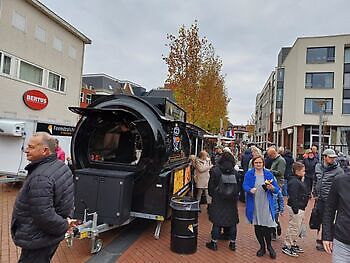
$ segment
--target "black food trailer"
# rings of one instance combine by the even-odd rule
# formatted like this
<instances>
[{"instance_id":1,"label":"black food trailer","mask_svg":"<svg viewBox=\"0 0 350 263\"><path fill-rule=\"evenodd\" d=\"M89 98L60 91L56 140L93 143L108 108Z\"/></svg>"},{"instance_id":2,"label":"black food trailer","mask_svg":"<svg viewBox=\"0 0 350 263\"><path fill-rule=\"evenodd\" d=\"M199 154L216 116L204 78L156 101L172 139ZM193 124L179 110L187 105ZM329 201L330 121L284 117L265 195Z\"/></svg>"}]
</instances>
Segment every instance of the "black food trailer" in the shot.
<instances>
[{"instance_id":1,"label":"black food trailer","mask_svg":"<svg viewBox=\"0 0 350 263\"><path fill-rule=\"evenodd\" d=\"M75 218L80 219L83 223L76 228L73 233L67 234L67 241L71 243L72 237L92 239L92 254L101 250L102 242L96 238L100 233L119 226L127 224L135 218L143 218L157 220L157 225L154 236L159 239L161 222L170 217L169 201L175 195L181 196L187 194L191 187L191 172L189 162L189 155L198 153L203 146L203 136L205 132L198 127L186 123L186 112L166 98L152 97L140 97L124 95L109 95L98 98L87 108L70 107L69 109L81 116L72 139L71 150L74 169L75 193Z\"/></svg>"}]
</instances>

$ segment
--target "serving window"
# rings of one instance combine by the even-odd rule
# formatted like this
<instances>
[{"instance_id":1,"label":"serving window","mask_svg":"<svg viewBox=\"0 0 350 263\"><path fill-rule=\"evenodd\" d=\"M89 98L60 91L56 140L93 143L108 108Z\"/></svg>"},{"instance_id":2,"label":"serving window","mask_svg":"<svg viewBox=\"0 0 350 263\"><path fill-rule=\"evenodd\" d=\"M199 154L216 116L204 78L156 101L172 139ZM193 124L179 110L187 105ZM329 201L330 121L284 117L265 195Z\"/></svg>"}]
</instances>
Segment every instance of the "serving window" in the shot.
<instances>
[{"instance_id":1,"label":"serving window","mask_svg":"<svg viewBox=\"0 0 350 263\"><path fill-rule=\"evenodd\" d=\"M99 122L94 131L92 132L89 143L89 150L88 152L90 161L95 162L103 162L135 165L139 162L142 152L143 147L140 133L132 121L123 120L119 121L103 120L102 118Z\"/></svg>"}]
</instances>

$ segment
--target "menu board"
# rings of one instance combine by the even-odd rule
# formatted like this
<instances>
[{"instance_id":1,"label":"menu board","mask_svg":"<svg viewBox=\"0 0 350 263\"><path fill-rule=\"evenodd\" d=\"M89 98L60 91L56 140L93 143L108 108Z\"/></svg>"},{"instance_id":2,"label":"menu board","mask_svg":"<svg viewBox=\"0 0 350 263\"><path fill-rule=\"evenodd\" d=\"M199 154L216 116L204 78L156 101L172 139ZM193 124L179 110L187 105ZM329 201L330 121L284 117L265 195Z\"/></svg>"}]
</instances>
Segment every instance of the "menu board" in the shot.
<instances>
[{"instance_id":1,"label":"menu board","mask_svg":"<svg viewBox=\"0 0 350 263\"><path fill-rule=\"evenodd\" d=\"M176 170L174 173L174 181L173 190L173 194L177 193L184 185L184 169L179 169L181 170Z\"/></svg>"}]
</instances>

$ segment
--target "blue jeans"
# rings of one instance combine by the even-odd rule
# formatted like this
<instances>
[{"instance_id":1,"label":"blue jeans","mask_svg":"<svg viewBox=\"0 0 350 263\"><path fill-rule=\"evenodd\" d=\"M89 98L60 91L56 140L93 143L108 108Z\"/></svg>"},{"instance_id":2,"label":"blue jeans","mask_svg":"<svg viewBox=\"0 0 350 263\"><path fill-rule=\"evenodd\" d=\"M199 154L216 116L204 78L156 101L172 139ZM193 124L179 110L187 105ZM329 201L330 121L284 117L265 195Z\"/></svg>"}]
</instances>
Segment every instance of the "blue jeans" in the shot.
<instances>
[{"instance_id":1,"label":"blue jeans","mask_svg":"<svg viewBox=\"0 0 350 263\"><path fill-rule=\"evenodd\" d=\"M225 229L225 231L231 241L235 241L236 240L237 232L237 227L235 223L234 225L233 225L229 227L224 227ZM220 238L221 232L222 227L217 225L213 224L211 234L212 240L217 240Z\"/></svg>"}]
</instances>

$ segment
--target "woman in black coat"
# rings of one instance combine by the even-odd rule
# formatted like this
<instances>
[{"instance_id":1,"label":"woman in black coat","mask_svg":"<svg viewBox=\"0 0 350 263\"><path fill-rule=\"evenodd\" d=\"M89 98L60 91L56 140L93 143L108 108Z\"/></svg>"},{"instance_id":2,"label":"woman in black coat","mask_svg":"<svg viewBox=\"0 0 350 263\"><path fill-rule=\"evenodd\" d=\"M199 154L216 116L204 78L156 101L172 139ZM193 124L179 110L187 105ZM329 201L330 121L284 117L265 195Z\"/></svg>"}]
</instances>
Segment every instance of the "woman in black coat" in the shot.
<instances>
[{"instance_id":1,"label":"woman in black coat","mask_svg":"<svg viewBox=\"0 0 350 263\"><path fill-rule=\"evenodd\" d=\"M210 177L208 185L209 194L212 198L212 202L209 208L209 219L213 224L211 234L211 241L206 244L207 248L214 250L217 250L217 241L220 237L221 229L224 227L230 239L229 248L234 251L236 247L235 243L236 239L237 230L236 226L239 221L238 219L237 200L238 196L237 177L238 175L234 168L235 163L234 158L230 152L224 152L217 165L214 166L210 171ZM233 194L229 196L224 196L219 192L218 186L222 177L222 174L227 177L230 184L232 184Z\"/></svg>"}]
</instances>

